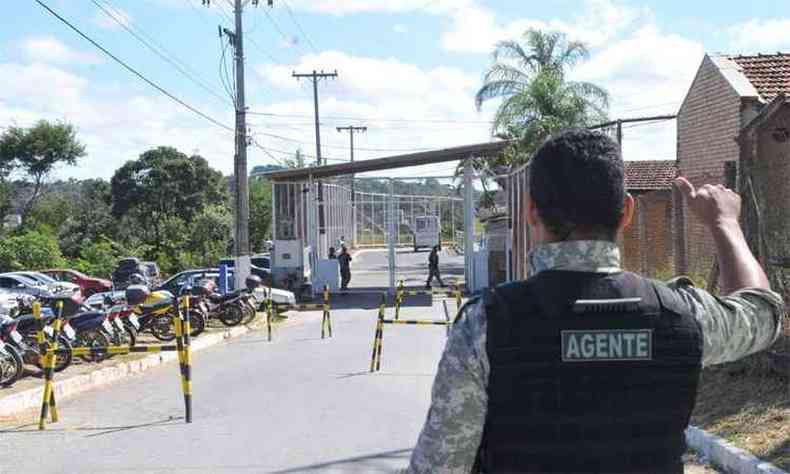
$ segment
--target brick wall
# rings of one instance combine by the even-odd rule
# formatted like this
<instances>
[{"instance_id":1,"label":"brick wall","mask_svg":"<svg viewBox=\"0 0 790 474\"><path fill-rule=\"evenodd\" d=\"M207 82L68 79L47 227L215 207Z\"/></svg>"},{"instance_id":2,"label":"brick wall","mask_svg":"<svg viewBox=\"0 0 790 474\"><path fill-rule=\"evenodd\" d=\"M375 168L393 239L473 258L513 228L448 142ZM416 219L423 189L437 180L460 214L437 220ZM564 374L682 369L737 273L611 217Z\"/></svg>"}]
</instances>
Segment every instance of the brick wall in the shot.
<instances>
[{"instance_id":1,"label":"brick wall","mask_svg":"<svg viewBox=\"0 0 790 474\"><path fill-rule=\"evenodd\" d=\"M738 134L741 127L741 99L726 81L712 61L706 55L679 112L677 120L677 154L679 174L686 177L696 186L708 183L724 183L724 162L738 159L739 147L734 139ZM714 254L713 243L709 235L684 205L684 209L676 214L675 229L684 229L677 243L683 247L677 250L676 268L681 272L707 272L713 260Z\"/></svg>"},{"instance_id":2,"label":"brick wall","mask_svg":"<svg viewBox=\"0 0 790 474\"><path fill-rule=\"evenodd\" d=\"M663 275L674 272L674 248L672 240L672 224L673 208L672 193L669 189L644 193L635 193L636 207L631 226L624 233L622 245L624 267L629 270L653 276L659 273Z\"/></svg>"}]
</instances>

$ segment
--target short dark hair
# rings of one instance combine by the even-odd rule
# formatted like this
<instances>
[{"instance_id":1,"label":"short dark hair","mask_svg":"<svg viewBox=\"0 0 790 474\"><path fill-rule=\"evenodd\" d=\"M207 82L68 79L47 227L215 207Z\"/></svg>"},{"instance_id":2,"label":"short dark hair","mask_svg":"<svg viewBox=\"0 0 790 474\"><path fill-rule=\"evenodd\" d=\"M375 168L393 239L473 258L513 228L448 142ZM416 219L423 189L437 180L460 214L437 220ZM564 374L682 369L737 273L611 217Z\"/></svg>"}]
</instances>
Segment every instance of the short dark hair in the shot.
<instances>
[{"instance_id":1,"label":"short dark hair","mask_svg":"<svg viewBox=\"0 0 790 474\"><path fill-rule=\"evenodd\" d=\"M551 137L536 152L529 164L529 192L541 218L551 233L564 240L574 230L603 234L613 239L623 213L625 195L624 166L617 143L602 133L581 129L572 129Z\"/></svg>"}]
</instances>

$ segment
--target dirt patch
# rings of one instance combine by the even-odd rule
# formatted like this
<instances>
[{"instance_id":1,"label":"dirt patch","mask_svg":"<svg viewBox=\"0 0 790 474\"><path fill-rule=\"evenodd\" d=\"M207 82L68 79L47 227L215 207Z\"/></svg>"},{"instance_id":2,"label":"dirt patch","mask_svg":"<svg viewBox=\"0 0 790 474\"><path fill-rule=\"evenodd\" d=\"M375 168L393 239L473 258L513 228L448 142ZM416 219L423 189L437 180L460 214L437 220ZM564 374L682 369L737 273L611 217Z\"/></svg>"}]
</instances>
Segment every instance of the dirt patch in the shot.
<instances>
[{"instance_id":1,"label":"dirt patch","mask_svg":"<svg viewBox=\"0 0 790 474\"><path fill-rule=\"evenodd\" d=\"M767 374L749 362L705 369L702 376L695 409L692 415L691 423L719 436L762 459L786 470L790 469L790 384L787 379Z\"/></svg>"}]
</instances>

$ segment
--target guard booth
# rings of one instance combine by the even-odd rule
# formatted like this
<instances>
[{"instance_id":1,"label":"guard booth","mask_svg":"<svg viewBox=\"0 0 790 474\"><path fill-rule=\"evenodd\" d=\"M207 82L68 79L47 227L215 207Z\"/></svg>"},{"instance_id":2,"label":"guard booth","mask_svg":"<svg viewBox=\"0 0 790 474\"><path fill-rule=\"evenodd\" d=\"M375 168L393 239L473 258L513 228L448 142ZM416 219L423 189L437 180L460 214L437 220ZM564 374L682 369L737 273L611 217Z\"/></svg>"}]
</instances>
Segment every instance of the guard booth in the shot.
<instances>
[{"instance_id":1,"label":"guard booth","mask_svg":"<svg viewBox=\"0 0 790 474\"><path fill-rule=\"evenodd\" d=\"M468 290L473 291L487 285L487 278L475 275L476 261L474 242L475 232L474 172L470 158L492 158L498 156L509 145L508 141L491 142L332 165L282 170L262 174L273 183L273 227L272 276L276 285L291 289L298 293L303 286L314 296L326 285L333 289L338 287L336 261L328 258L330 247L338 248L343 241L350 250L357 239L358 214L361 208L355 204L359 193L351 191L352 176L357 174L456 161L464 161L462 214L463 228L463 246L459 246L464 255L464 277ZM392 178L376 177L390 182L390 191L382 201L386 207L386 218L382 225L386 234L389 264L389 292L394 295L396 288L396 247L399 238L403 209L393 194Z\"/></svg>"}]
</instances>

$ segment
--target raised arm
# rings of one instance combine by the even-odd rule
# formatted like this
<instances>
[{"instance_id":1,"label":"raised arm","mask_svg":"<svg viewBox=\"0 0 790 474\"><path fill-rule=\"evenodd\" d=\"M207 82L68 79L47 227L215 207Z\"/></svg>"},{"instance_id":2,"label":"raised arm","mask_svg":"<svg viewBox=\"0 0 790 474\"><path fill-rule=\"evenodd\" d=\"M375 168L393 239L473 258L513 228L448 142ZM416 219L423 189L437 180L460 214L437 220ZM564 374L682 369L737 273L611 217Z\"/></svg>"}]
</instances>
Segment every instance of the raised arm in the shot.
<instances>
[{"instance_id":1,"label":"raised arm","mask_svg":"<svg viewBox=\"0 0 790 474\"><path fill-rule=\"evenodd\" d=\"M753 255L747 244L738 220L741 207L741 199L737 193L721 185L705 185L697 189L685 178L681 177L676 180L676 184L683 194L687 203L692 211L712 234L715 243L722 283L721 294L727 295L744 288L770 289L770 285L765 273Z\"/></svg>"}]
</instances>

